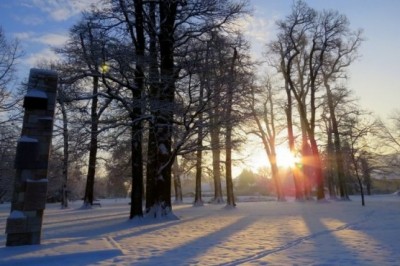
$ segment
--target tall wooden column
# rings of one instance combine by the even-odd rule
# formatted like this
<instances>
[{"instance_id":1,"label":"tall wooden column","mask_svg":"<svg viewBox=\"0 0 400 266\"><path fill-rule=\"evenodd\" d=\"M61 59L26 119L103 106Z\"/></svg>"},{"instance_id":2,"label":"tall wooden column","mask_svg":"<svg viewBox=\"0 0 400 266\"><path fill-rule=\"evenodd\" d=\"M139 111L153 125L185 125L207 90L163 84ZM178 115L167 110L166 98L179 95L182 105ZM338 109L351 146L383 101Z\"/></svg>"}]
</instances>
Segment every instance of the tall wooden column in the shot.
<instances>
[{"instance_id":1,"label":"tall wooden column","mask_svg":"<svg viewBox=\"0 0 400 266\"><path fill-rule=\"evenodd\" d=\"M27 94L24 98L24 105L25 110L21 138L18 140L15 164L16 173L14 183L14 188L12 200L11 211L7 221L6 229L7 239L6 246L13 246L40 244L42 223L47 194L47 187L48 183L47 174L49 153L51 144L54 113L56 100L57 79L57 72L38 69L31 69L30 71Z\"/></svg>"}]
</instances>

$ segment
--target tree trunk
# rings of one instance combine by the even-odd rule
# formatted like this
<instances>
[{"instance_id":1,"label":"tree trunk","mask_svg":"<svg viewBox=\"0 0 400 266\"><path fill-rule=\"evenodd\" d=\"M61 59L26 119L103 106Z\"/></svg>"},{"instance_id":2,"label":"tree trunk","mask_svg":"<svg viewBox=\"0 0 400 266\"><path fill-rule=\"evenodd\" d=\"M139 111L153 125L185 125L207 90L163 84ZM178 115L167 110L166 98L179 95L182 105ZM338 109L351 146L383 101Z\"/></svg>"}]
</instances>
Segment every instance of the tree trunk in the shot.
<instances>
[{"instance_id":1,"label":"tree trunk","mask_svg":"<svg viewBox=\"0 0 400 266\"><path fill-rule=\"evenodd\" d=\"M91 132L89 154L89 159L87 176L85 192L84 199L84 206L88 207L93 205L94 195L94 185L96 169L96 165L98 144L98 115L97 115L98 97L97 95L98 91L99 77L93 77L93 95L91 109Z\"/></svg>"},{"instance_id":2,"label":"tree trunk","mask_svg":"<svg viewBox=\"0 0 400 266\"><path fill-rule=\"evenodd\" d=\"M301 147L302 167L300 170L300 174L302 178L303 182L303 191L304 199L308 200L312 199L311 191L312 189L312 181L315 174L314 167L314 160L309 143L308 144L307 132L303 121L301 122L302 140Z\"/></svg>"},{"instance_id":3,"label":"tree trunk","mask_svg":"<svg viewBox=\"0 0 400 266\"><path fill-rule=\"evenodd\" d=\"M142 128L140 124L133 124L131 128L131 162L132 180L131 197L130 214L129 218L131 219L135 217L143 217L143 169L142 146Z\"/></svg>"},{"instance_id":4,"label":"tree trunk","mask_svg":"<svg viewBox=\"0 0 400 266\"><path fill-rule=\"evenodd\" d=\"M232 151L232 127L228 121L228 125L226 129L226 157L225 161L226 173L226 178L227 198L227 205L232 207L236 206L235 201L233 190L232 169L232 161L231 157Z\"/></svg>"},{"instance_id":5,"label":"tree trunk","mask_svg":"<svg viewBox=\"0 0 400 266\"><path fill-rule=\"evenodd\" d=\"M269 110L264 106L264 113L263 113L266 130L265 131L262 125L254 107L255 103L254 92L252 96L253 97L251 105L252 110L252 114L257 125L263 145L269 161L271 169L272 175L272 179L274 183L278 201L285 201L285 197L283 192L279 174L279 169L277 165L277 161L275 147L275 134L274 117L272 93L269 96L268 103L270 106Z\"/></svg>"},{"instance_id":6,"label":"tree trunk","mask_svg":"<svg viewBox=\"0 0 400 266\"><path fill-rule=\"evenodd\" d=\"M142 112L142 93L144 89L144 74L143 70L144 62L145 37L144 36L143 7L142 0L134 1L135 11L135 18L136 40L135 44L136 55L135 84L136 86L132 90L133 105L131 119L132 123L131 128L131 145L132 181L130 219L143 216L143 169L142 146L142 124L141 120Z\"/></svg>"},{"instance_id":7,"label":"tree trunk","mask_svg":"<svg viewBox=\"0 0 400 266\"><path fill-rule=\"evenodd\" d=\"M146 203L145 207L146 209L146 213L149 213L152 206L154 206L156 197L155 192L156 175L157 171L156 166L157 168L157 146L155 134L155 128L154 124L150 123L149 128L149 137L147 151L146 178Z\"/></svg>"},{"instance_id":8,"label":"tree trunk","mask_svg":"<svg viewBox=\"0 0 400 266\"><path fill-rule=\"evenodd\" d=\"M234 70L235 62L237 58L237 51L235 48L232 60L231 69L231 79L230 84L228 84L227 98L227 102L225 107L226 109L226 137L225 144L226 142L225 153L226 180L227 196L227 205L232 207L236 206L234 195L233 187L232 168L232 132L233 126L232 115L232 111L233 95L234 91L233 87L235 82L234 77Z\"/></svg>"},{"instance_id":9,"label":"tree trunk","mask_svg":"<svg viewBox=\"0 0 400 266\"><path fill-rule=\"evenodd\" d=\"M327 167L326 174L328 186L329 195L330 199L336 199L335 178L336 172L337 174L336 167L336 163L334 157L334 146L332 138L332 132L330 124L328 127L327 148Z\"/></svg>"},{"instance_id":10,"label":"tree trunk","mask_svg":"<svg viewBox=\"0 0 400 266\"><path fill-rule=\"evenodd\" d=\"M175 159L173 166L174 187L175 195L175 203L182 203L183 201L182 189L180 175L181 177L181 171L177 159Z\"/></svg>"},{"instance_id":11,"label":"tree trunk","mask_svg":"<svg viewBox=\"0 0 400 266\"><path fill-rule=\"evenodd\" d=\"M175 92L174 53L174 28L178 3L175 1L159 1L160 27L159 39L160 49L160 73L161 83L159 88L160 92L159 96L156 100L164 107L162 111L157 114L155 128L155 135L156 147L151 148L156 148L157 160L155 161L156 167L156 172L152 203L147 210L149 214L155 217L161 217L166 216L172 213L171 196L171 168L174 160L172 152L172 135L173 113L173 108Z\"/></svg>"},{"instance_id":12,"label":"tree trunk","mask_svg":"<svg viewBox=\"0 0 400 266\"><path fill-rule=\"evenodd\" d=\"M324 181L322 167L319 150L318 149L317 143L314 137L314 136L310 138L310 142L311 146L313 161L313 166L316 177L317 193L317 200L321 200L325 199L324 185Z\"/></svg>"},{"instance_id":13,"label":"tree trunk","mask_svg":"<svg viewBox=\"0 0 400 266\"><path fill-rule=\"evenodd\" d=\"M324 184L324 179L322 169L321 161L317 143L314 132L315 122L315 100L312 92L311 95L311 111L312 117L311 122L308 121L307 116L306 108L302 101L301 97L297 94L295 90L291 90L294 92L297 102L299 106L298 106L302 127L306 132L306 134L302 133L303 139L303 144L305 144L305 137L307 137L310 143L312 154L311 158L308 159L312 162L305 164L303 162L303 170L309 164L314 171L316 183L317 191L317 200L321 200L325 199ZM306 147L303 145L303 149Z\"/></svg>"},{"instance_id":14,"label":"tree trunk","mask_svg":"<svg viewBox=\"0 0 400 266\"><path fill-rule=\"evenodd\" d=\"M151 115L154 117L149 123L147 150L146 177L146 213L149 213L151 208L155 203L155 186L156 172L157 150L156 138L155 134L156 130L155 126L155 117L157 117L157 109L156 102L160 84L158 67L157 44L157 36L155 30L149 30L149 53L150 57L149 59L150 63L149 72L149 102ZM149 29L155 29L156 21L156 2L149 2Z\"/></svg>"},{"instance_id":15,"label":"tree trunk","mask_svg":"<svg viewBox=\"0 0 400 266\"><path fill-rule=\"evenodd\" d=\"M275 184L276 189L277 193L277 200L280 201L286 201L285 196L283 192L282 187L280 180L279 172L277 164L276 164L276 154L273 154L272 157L275 158L270 160L275 161L274 163L271 163L271 168L272 178Z\"/></svg>"},{"instance_id":16,"label":"tree trunk","mask_svg":"<svg viewBox=\"0 0 400 266\"><path fill-rule=\"evenodd\" d=\"M61 198L61 209L68 208L68 188L67 184L68 178L69 156L69 138L68 123L68 119L67 112L65 106L64 99L60 99L59 102L61 108L63 125L63 156L62 177ZM64 96L59 96L62 97Z\"/></svg>"},{"instance_id":17,"label":"tree trunk","mask_svg":"<svg viewBox=\"0 0 400 266\"><path fill-rule=\"evenodd\" d=\"M221 181L221 168L220 162L221 164L220 137L220 126L218 125L212 125L211 129L210 130L211 146L212 152L212 167L213 171L214 191L214 197L212 200L212 202L217 204L224 203Z\"/></svg>"},{"instance_id":18,"label":"tree trunk","mask_svg":"<svg viewBox=\"0 0 400 266\"><path fill-rule=\"evenodd\" d=\"M356 174L358 182L358 183L360 190L361 198L362 202L362 206L365 206L365 201L364 192L363 188L362 181L357 170L356 169Z\"/></svg>"},{"instance_id":19,"label":"tree trunk","mask_svg":"<svg viewBox=\"0 0 400 266\"><path fill-rule=\"evenodd\" d=\"M202 149L203 141L202 143L203 134L202 125L200 125L198 129L197 145L196 158L196 178L195 193L195 197L193 205L196 206L203 206L202 193L202 179L201 181L202 175ZM199 104L202 105L203 90L201 87L200 92L200 96ZM201 122L203 117L200 113L199 119Z\"/></svg>"},{"instance_id":20,"label":"tree trunk","mask_svg":"<svg viewBox=\"0 0 400 266\"><path fill-rule=\"evenodd\" d=\"M339 131L335 111L335 107L331 90L329 85L326 79L324 79L324 83L327 93L328 104L333 134L334 134L335 160L337 173L340 197L343 200L349 200L349 197L346 186L346 182L344 172L343 159L342 150Z\"/></svg>"},{"instance_id":21,"label":"tree trunk","mask_svg":"<svg viewBox=\"0 0 400 266\"><path fill-rule=\"evenodd\" d=\"M198 146L196 154L196 176L195 193L195 197L193 205L196 206L203 206L202 193L202 184L201 180L202 176L202 152L201 148L202 142L200 134L203 134L199 132L198 141Z\"/></svg>"},{"instance_id":22,"label":"tree trunk","mask_svg":"<svg viewBox=\"0 0 400 266\"><path fill-rule=\"evenodd\" d=\"M287 105L285 109L286 116L287 120L287 124L288 140L290 152L293 154L296 154L295 147L295 142L293 130L292 111L292 97L287 80L285 80L285 88L287 96ZM300 170L302 169L292 168L292 173L294 181L295 189L295 198L300 201L304 199L304 195L302 191L302 179L300 175Z\"/></svg>"}]
</instances>

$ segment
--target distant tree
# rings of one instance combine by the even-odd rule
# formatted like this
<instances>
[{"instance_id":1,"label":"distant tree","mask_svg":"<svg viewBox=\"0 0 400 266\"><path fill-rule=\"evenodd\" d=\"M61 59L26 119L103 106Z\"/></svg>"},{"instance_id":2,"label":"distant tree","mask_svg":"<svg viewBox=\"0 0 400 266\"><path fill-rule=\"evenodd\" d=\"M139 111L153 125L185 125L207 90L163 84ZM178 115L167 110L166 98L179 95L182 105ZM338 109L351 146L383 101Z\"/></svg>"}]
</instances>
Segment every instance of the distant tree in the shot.
<instances>
[{"instance_id":1,"label":"distant tree","mask_svg":"<svg viewBox=\"0 0 400 266\"><path fill-rule=\"evenodd\" d=\"M183 195L182 188L181 177L184 171L183 170L181 166L179 165L178 158L176 158L174 162L174 164L172 168L173 179L174 181L173 183L175 195L175 203L179 204L183 202Z\"/></svg>"},{"instance_id":2,"label":"distant tree","mask_svg":"<svg viewBox=\"0 0 400 266\"><path fill-rule=\"evenodd\" d=\"M9 199L12 187L14 171L14 167L13 163L15 155L16 143L20 133L20 121L22 108L20 104L22 102L23 94L27 87L20 88L15 86L16 78L15 72L16 73L18 61L23 54L20 48L20 43L16 40L8 40L3 29L0 24L0 202Z\"/></svg>"},{"instance_id":3,"label":"distant tree","mask_svg":"<svg viewBox=\"0 0 400 266\"><path fill-rule=\"evenodd\" d=\"M259 137L263 144L264 149L267 155L271 169L272 180L274 181L277 198L278 201L284 201L285 197L282 188L279 172L279 168L277 164L277 156L276 151L277 141L277 137L284 128L283 120L278 116L279 110L277 110L279 102L276 89L274 90L270 77L266 79L266 84L262 86L263 90L261 93L256 93L256 88L253 88L253 93L251 96L251 101L249 105L251 109L252 116L256 124L257 130L251 131Z\"/></svg>"},{"instance_id":4,"label":"distant tree","mask_svg":"<svg viewBox=\"0 0 400 266\"><path fill-rule=\"evenodd\" d=\"M329 131L333 134L334 154L334 162L339 185L339 191L341 199L348 199L344 178L343 161L341 150L341 145L339 127L336 111L336 107L341 104L346 98L347 93L341 89L341 86L335 86L339 89L335 94L333 85L336 84L346 78L346 70L357 57L357 52L362 40L361 31L352 32L349 28L349 23L346 17L335 12L336 13L331 12L328 16L331 16L334 23L331 27L337 27L337 33L332 33L336 39L336 40L332 42L330 49L326 51L326 62L322 67L322 77L324 86L326 90L327 105L329 110L329 114L331 130Z\"/></svg>"},{"instance_id":5,"label":"distant tree","mask_svg":"<svg viewBox=\"0 0 400 266\"><path fill-rule=\"evenodd\" d=\"M364 160L367 160L366 153L370 150L376 149L372 146L372 142L368 140L371 135L375 135L378 131L378 122L367 114L358 111L348 115L343 123L342 133L348 146L348 155L350 158L350 165L357 180L358 186L361 194L362 206L365 206L364 191L364 181L369 182L369 171L367 167L368 163Z\"/></svg>"},{"instance_id":6,"label":"distant tree","mask_svg":"<svg viewBox=\"0 0 400 266\"><path fill-rule=\"evenodd\" d=\"M63 181L61 185L61 208L68 208L68 185L67 187L68 179L68 170L70 161L70 154L69 139L70 135L69 128L69 117L67 105L70 101L70 97L68 97L68 92L63 88L65 88L61 83L57 90L57 101L59 108L61 112L62 122L62 127L61 125L62 130L63 146L62 169L62 177Z\"/></svg>"},{"instance_id":7,"label":"distant tree","mask_svg":"<svg viewBox=\"0 0 400 266\"><path fill-rule=\"evenodd\" d=\"M105 166L107 173L107 177L108 183L107 187L108 193L111 197L128 197L128 188L131 187L131 160L130 139L129 134L118 135L118 140L113 146L110 151L110 158L106 161Z\"/></svg>"},{"instance_id":8,"label":"distant tree","mask_svg":"<svg viewBox=\"0 0 400 266\"><path fill-rule=\"evenodd\" d=\"M251 191L255 191L255 188L257 184L257 177L255 173L248 169L243 169L241 173L235 178L235 187L236 191L242 194L249 194L253 192Z\"/></svg>"},{"instance_id":9,"label":"distant tree","mask_svg":"<svg viewBox=\"0 0 400 266\"><path fill-rule=\"evenodd\" d=\"M89 152L88 167L84 200L84 206L89 207L93 204L94 196L94 187L96 172L97 153L100 145L99 138L100 130L99 128L100 118L111 102L112 98L107 98L101 97L101 90L104 86L101 82L101 75L105 70L103 65L106 46L106 39L104 34L95 23L91 17L84 17L81 21L72 27L70 31L70 37L66 45L62 48L55 51L64 57L64 61L58 65L58 71L64 73L60 83L66 86L70 86L79 87L81 91L75 89L74 96L69 96L71 101L76 101L85 102L78 105L77 111L81 113L82 117L77 117L75 121L84 125L89 125L89 134L88 147ZM59 98L59 102L62 111L64 107L66 94L60 93L63 98ZM66 113L62 112L64 123L66 123ZM90 112L81 106L88 104ZM63 140L68 142L65 135ZM65 144L63 148L67 149Z\"/></svg>"},{"instance_id":10,"label":"distant tree","mask_svg":"<svg viewBox=\"0 0 400 266\"><path fill-rule=\"evenodd\" d=\"M388 120L384 122L379 120L379 127L380 129L378 135L381 146L380 153L385 155L384 158L385 158L382 166L386 165L380 169L387 173L399 172L400 166L400 114L400 110L394 110L390 115Z\"/></svg>"},{"instance_id":11,"label":"distant tree","mask_svg":"<svg viewBox=\"0 0 400 266\"><path fill-rule=\"evenodd\" d=\"M372 181L371 177L371 173L373 169L369 161L368 154L367 152L363 152L365 153L361 154L360 162L361 174L363 181L364 186L365 184L367 196L368 195L371 195Z\"/></svg>"},{"instance_id":12,"label":"distant tree","mask_svg":"<svg viewBox=\"0 0 400 266\"><path fill-rule=\"evenodd\" d=\"M13 182L13 178L15 174L14 163L17 139L20 133L20 129L18 126L6 123L2 124L0 122L0 203L10 199L12 191Z\"/></svg>"},{"instance_id":13,"label":"distant tree","mask_svg":"<svg viewBox=\"0 0 400 266\"><path fill-rule=\"evenodd\" d=\"M10 87L15 80L15 76L16 68L18 60L22 55L18 41L11 41L7 40L4 32L2 27L0 26L0 89L0 112L1 118L0 123L4 123L15 120L16 117L11 115L10 111L12 111L21 100L21 94L20 96L13 94Z\"/></svg>"}]
</instances>

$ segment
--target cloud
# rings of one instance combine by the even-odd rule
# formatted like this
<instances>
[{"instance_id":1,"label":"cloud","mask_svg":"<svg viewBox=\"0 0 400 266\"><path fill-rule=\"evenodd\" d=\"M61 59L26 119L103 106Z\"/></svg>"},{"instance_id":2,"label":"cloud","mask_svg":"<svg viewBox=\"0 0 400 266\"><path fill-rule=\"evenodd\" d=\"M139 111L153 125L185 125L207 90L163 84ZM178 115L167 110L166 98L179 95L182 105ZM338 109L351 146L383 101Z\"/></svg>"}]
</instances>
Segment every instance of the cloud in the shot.
<instances>
[{"instance_id":1,"label":"cloud","mask_svg":"<svg viewBox=\"0 0 400 266\"><path fill-rule=\"evenodd\" d=\"M48 14L53 20L58 21L64 21L69 19L69 18L81 13L82 11L87 10L91 7L91 5L99 4L101 0L72 0L68 1L62 0L33 0L33 6Z\"/></svg>"},{"instance_id":2,"label":"cloud","mask_svg":"<svg viewBox=\"0 0 400 266\"><path fill-rule=\"evenodd\" d=\"M265 19L261 17L246 16L240 23L243 30L244 30L245 36L247 36L250 40L260 42L265 42L263 43L269 42L272 31L274 20L269 19Z\"/></svg>"},{"instance_id":3,"label":"cloud","mask_svg":"<svg viewBox=\"0 0 400 266\"><path fill-rule=\"evenodd\" d=\"M17 21L25 25L35 26L43 24L45 20L42 18L41 17L30 14L28 15L25 14L24 16L20 16L14 15L13 18Z\"/></svg>"},{"instance_id":4,"label":"cloud","mask_svg":"<svg viewBox=\"0 0 400 266\"><path fill-rule=\"evenodd\" d=\"M59 34L49 33L51 34L46 34L39 37L33 39L33 41L41 43L48 45L55 46L59 46L64 45L68 38L67 34Z\"/></svg>"},{"instance_id":5,"label":"cloud","mask_svg":"<svg viewBox=\"0 0 400 266\"><path fill-rule=\"evenodd\" d=\"M30 31L26 32L18 32L13 34L14 37L19 40L26 42L34 42L52 46L61 46L65 44L68 39L68 34L60 34L52 33L46 34L39 36L35 33Z\"/></svg>"},{"instance_id":6,"label":"cloud","mask_svg":"<svg viewBox=\"0 0 400 266\"><path fill-rule=\"evenodd\" d=\"M37 67L41 64L46 62L55 61L61 58L53 51L50 48L46 48L37 53L31 54L27 57L25 62L30 66L28 67Z\"/></svg>"},{"instance_id":7,"label":"cloud","mask_svg":"<svg viewBox=\"0 0 400 266\"><path fill-rule=\"evenodd\" d=\"M13 35L16 39L25 41L30 39L35 34L32 32L16 32L18 33L14 33Z\"/></svg>"},{"instance_id":8,"label":"cloud","mask_svg":"<svg viewBox=\"0 0 400 266\"><path fill-rule=\"evenodd\" d=\"M244 36L251 44L251 49L250 53L251 57L255 60L263 60L263 53L265 45L273 38L274 32L274 24L276 19L275 17L267 19L261 16L254 16L248 15L236 21L233 27L233 29L239 30L243 32Z\"/></svg>"}]
</instances>

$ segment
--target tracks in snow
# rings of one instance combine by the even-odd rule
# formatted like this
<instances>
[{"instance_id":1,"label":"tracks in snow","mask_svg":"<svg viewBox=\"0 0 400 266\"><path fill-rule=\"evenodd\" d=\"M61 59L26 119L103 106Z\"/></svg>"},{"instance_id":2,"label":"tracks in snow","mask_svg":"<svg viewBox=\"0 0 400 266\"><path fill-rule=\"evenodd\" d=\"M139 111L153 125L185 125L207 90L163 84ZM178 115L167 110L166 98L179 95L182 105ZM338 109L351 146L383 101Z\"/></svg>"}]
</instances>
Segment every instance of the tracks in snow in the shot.
<instances>
[{"instance_id":1,"label":"tracks in snow","mask_svg":"<svg viewBox=\"0 0 400 266\"><path fill-rule=\"evenodd\" d=\"M367 213L363 219L359 221L342 225L333 229L329 229L318 232L313 234L298 238L285 244L272 249L256 253L247 257L230 262L221 264L219 265L223 266L231 266L238 265L260 259L269 255L278 253L298 245L305 241L316 238L320 236L330 234L335 232L344 230L362 223L366 222L371 215L375 212L373 211Z\"/></svg>"}]
</instances>

